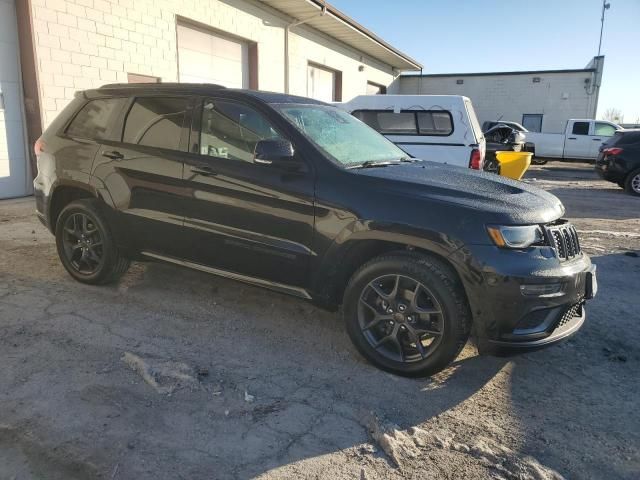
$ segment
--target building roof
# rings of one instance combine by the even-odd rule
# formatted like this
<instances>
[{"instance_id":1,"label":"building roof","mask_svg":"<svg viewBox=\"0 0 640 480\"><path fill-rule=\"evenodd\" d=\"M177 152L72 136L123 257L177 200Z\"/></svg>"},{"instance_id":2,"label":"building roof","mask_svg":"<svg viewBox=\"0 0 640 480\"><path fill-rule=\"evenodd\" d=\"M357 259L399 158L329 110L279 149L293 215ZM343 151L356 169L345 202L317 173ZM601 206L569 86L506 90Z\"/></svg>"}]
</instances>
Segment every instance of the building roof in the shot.
<instances>
[{"instance_id":1,"label":"building roof","mask_svg":"<svg viewBox=\"0 0 640 480\"><path fill-rule=\"evenodd\" d=\"M458 77L481 76L499 76L522 75L537 75L552 74L575 73L587 73L596 72L596 68L586 68L582 69L570 69L548 70L511 71L503 72L489 72L467 73L451 73L429 74L418 75L416 74L409 74L405 76L409 77Z\"/></svg>"},{"instance_id":2,"label":"building roof","mask_svg":"<svg viewBox=\"0 0 640 480\"><path fill-rule=\"evenodd\" d=\"M301 22L358 50L364 52L370 56L399 70L413 71L422 70L422 65L418 62L394 47L328 3L323 0L259 0L263 3L294 19L292 23Z\"/></svg>"}]
</instances>

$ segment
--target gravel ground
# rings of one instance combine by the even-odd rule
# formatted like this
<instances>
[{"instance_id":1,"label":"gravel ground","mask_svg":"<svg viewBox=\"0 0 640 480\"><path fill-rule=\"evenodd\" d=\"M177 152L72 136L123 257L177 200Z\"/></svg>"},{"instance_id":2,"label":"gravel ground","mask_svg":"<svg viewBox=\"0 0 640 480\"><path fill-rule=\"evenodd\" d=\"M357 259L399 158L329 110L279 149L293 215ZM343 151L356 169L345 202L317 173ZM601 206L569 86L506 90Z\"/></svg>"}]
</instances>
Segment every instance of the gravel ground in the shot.
<instances>
[{"instance_id":1,"label":"gravel ground","mask_svg":"<svg viewBox=\"0 0 640 480\"><path fill-rule=\"evenodd\" d=\"M159 264L136 264L117 286L92 287L73 282L58 262L52 236L36 221L32 198L0 202L0 479L214 479L239 478L288 479L503 478L526 479L579 478L640 479L640 426L639 405L640 319L637 306L640 276L640 199L624 194L617 186L598 180L588 165L553 163L531 169L526 179L560 196L581 234L583 246L598 266L600 292L589 305L586 325L572 340L550 349L510 358L479 357L470 345L449 369L430 379L410 380L386 374L365 363L349 342L337 315L326 313L302 301L216 277Z\"/></svg>"}]
</instances>

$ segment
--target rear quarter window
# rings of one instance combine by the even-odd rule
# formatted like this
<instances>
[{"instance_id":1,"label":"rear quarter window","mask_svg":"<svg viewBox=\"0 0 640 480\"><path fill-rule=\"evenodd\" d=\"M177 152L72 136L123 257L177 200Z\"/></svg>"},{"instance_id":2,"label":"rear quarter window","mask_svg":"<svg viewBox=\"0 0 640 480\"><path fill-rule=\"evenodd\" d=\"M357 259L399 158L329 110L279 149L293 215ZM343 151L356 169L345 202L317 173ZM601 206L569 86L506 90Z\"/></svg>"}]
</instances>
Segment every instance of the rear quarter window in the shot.
<instances>
[{"instance_id":1,"label":"rear quarter window","mask_svg":"<svg viewBox=\"0 0 640 480\"><path fill-rule=\"evenodd\" d=\"M69 136L81 138L101 140L106 138L113 119L120 111L125 102L125 98L111 98L107 99L97 99L87 102L79 111L69 124L65 132Z\"/></svg>"}]
</instances>

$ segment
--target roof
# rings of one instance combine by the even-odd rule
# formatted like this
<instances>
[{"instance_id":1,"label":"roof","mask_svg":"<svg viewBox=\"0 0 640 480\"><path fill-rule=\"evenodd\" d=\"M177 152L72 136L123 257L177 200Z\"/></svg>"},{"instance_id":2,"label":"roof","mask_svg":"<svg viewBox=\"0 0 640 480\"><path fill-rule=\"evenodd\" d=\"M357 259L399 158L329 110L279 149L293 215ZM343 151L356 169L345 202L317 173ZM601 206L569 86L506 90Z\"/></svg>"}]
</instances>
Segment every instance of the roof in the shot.
<instances>
[{"instance_id":1,"label":"roof","mask_svg":"<svg viewBox=\"0 0 640 480\"><path fill-rule=\"evenodd\" d=\"M88 98L103 96L117 95L156 94L164 95L169 94L208 95L223 93L227 96L233 96L233 94L250 96L270 104L288 103L305 104L314 104L327 105L326 103L309 98L282 93L244 89L233 89L214 84L200 83L138 83L134 84L122 83L107 84L95 89L78 92L79 95L84 95Z\"/></svg>"},{"instance_id":2,"label":"roof","mask_svg":"<svg viewBox=\"0 0 640 480\"><path fill-rule=\"evenodd\" d=\"M422 65L404 53L400 51L348 16L323 0L259 0L263 3L293 19L292 23L301 22L358 50L366 53L370 56L382 62L401 70L416 71L422 69Z\"/></svg>"},{"instance_id":3,"label":"roof","mask_svg":"<svg viewBox=\"0 0 640 480\"><path fill-rule=\"evenodd\" d=\"M538 70L518 71L496 72L463 73L452 73L430 74L417 75L413 74L403 75L407 77L459 77L482 76L498 76L521 75L530 75L534 74L537 75L552 74L575 73L587 73L596 72L596 68L585 68L583 69L570 69L548 70Z\"/></svg>"}]
</instances>

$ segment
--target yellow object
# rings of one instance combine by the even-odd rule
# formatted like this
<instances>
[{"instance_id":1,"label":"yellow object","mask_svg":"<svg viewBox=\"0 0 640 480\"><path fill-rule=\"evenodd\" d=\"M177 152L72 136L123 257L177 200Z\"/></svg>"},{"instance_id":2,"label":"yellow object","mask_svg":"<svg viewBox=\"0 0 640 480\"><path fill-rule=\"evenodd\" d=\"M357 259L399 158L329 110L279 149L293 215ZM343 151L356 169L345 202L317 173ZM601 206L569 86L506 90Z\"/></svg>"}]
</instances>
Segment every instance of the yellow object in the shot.
<instances>
[{"instance_id":1,"label":"yellow object","mask_svg":"<svg viewBox=\"0 0 640 480\"><path fill-rule=\"evenodd\" d=\"M497 151L496 154L496 158L499 164L499 169L500 175L513 179L520 180L530 165L533 154L532 152Z\"/></svg>"}]
</instances>

